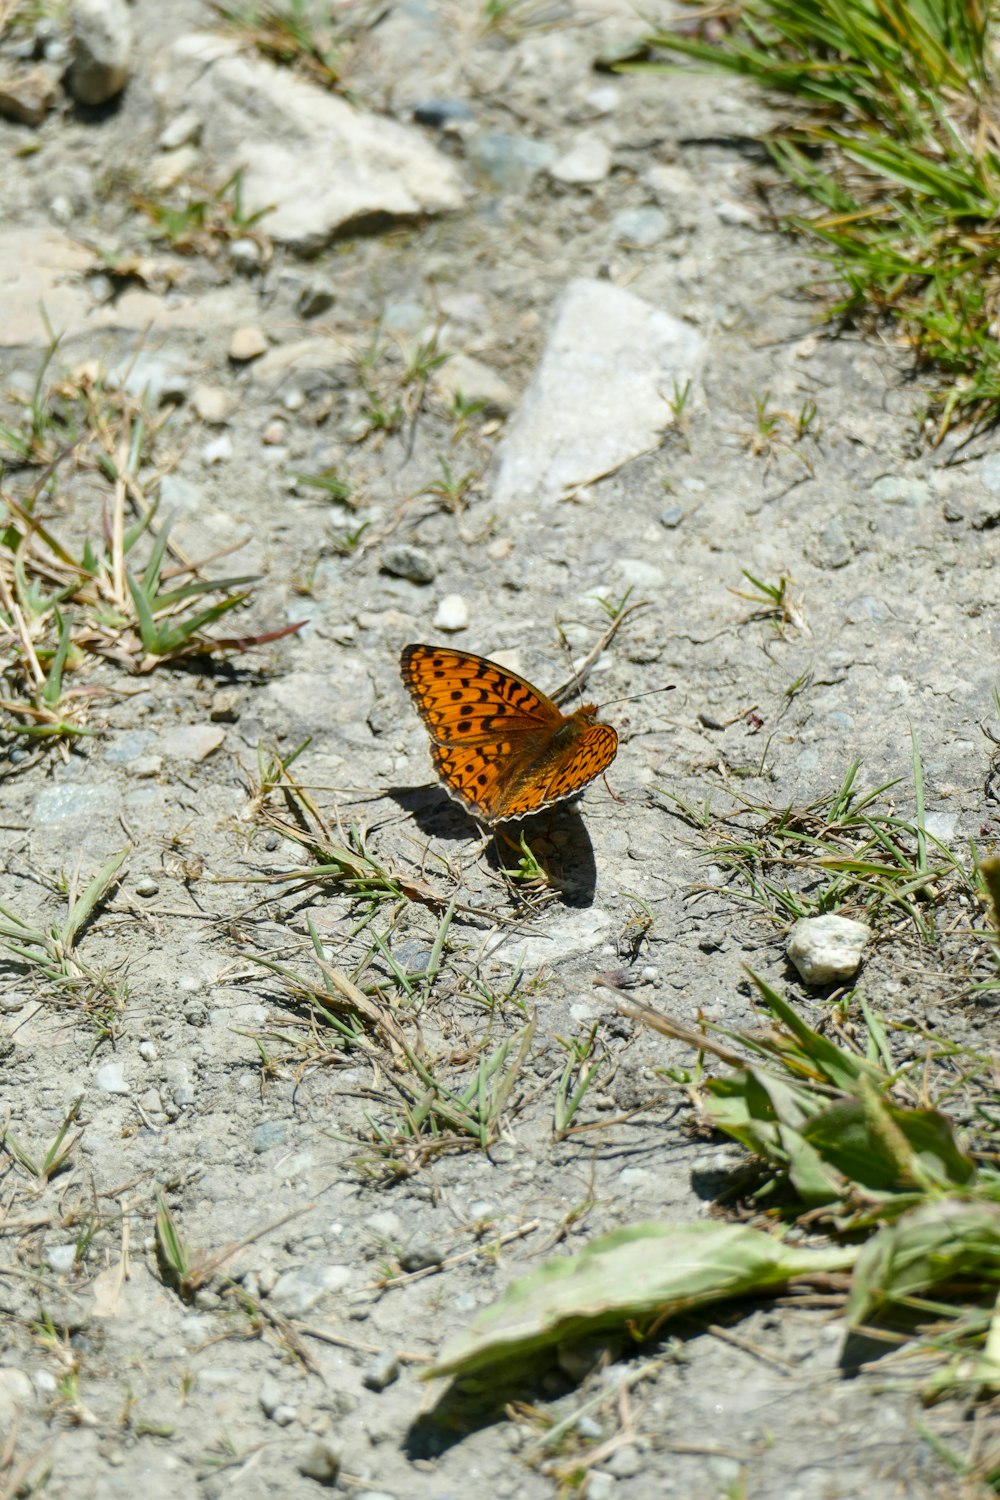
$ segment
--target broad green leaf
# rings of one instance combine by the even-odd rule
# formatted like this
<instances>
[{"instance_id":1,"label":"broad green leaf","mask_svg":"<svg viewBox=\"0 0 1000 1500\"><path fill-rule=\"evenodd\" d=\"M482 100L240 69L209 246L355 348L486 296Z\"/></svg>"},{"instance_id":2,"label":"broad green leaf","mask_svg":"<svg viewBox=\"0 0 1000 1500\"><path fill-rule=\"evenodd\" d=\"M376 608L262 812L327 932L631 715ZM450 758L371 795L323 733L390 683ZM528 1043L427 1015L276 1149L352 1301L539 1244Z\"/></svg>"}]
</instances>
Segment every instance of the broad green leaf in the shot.
<instances>
[{"instance_id":1,"label":"broad green leaf","mask_svg":"<svg viewBox=\"0 0 1000 1500\"><path fill-rule=\"evenodd\" d=\"M775 1236L741 1225L702 1221L684 1224L640 1223L599 1237L577 1255L552 1259L511 1285L497 1303L477 1316L470 1326L444 1347L436 1364L425 1372L425 1378L477 1370L501 1362L526 1359L536 1352L562 1341L624 1327L636 1320L662 1320L687 1309L732 1297L760 1292L798 1276L848 1269L858 1253L854 1248L814 1250L788 1245Z\"/></svg>"}]
</instances>

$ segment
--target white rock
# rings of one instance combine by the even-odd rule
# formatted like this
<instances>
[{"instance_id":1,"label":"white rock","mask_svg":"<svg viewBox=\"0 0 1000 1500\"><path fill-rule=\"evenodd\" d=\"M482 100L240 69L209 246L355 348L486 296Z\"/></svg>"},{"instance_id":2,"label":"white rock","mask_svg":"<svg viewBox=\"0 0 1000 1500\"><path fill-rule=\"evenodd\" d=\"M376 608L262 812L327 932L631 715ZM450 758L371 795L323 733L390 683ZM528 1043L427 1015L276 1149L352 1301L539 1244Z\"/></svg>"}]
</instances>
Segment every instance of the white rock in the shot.
<instances>
[{"instance_id":1,"label":"white rock","mask_svg":"<svg viewBox=\"0 0 1000 1500\"><path fill-rule=\"evenodd\" d=\"M267 61L246 56L239 41L202 34L188 34L172 47L156 87L168 114L182 108L196 112L202 123L202 147L222 176L241 168L245 212L265 211L259 227L270 236L305 253L315 253L340 232L386 218L403 219L458 209L464 201L461 182L454 166L415 130L387 119L366 114L340 98Z\"/></svg>"},{"instance_id":2,"label":"white rock","mask_svg":"<svg viewBox=\"0 0 1000 1500\"><path fill-rule=\"evenodd\" d=\"M73 1269L76 1259L77 1247L75 1243L48 1246L43 1251L43 1258L47 1266L57 1274L69 1274Z\"/></svg>"},{"instance_id":3,"label":"white rock","mask_svg":"<svg viewBox=\"0 0 1000 1500\"><path fill-rule=\"evenodd\" d=\"M469 608L463 596L456 594L449 594L442 597L438 605L433 621L433 627L452 633L463 630L469 625Z\"/></svg>"},{"instance_id":4,"label":"white rock","mask_svg":"<svg viewBox=\"0 0 1000 1500\"><path fill-rule=\"evenodd\" d=\"M860 966L865 947L872 933L867 924L834 914L800 919L792 926L786 954L806 984L823 985L847 982L854 978Z\"/></svg>"},{"instance_id":5,"label":"white rock","mask_svg":"<svg viewBox=\"0 0 1000 1500\"><path fill-rule=\"evenodd\" d=\"M173 118L160 134L156 143L161 151L174 151L183 146L197 144L201 133L201 120L196 111L184 110Z\"/></svg>"},{"instance_id":6,"label":"white rock","mask_svg":"<svg viewBox=\"0 0 1000 1500\"><path fill-rule=\"evenodd\" d=\"M595 138L583 138L571 150L557 160L549 170L551 178L566 184L587 184L601 181L606 178L611 168L611 151L605 143Z\"/></svg>"},{"instance_id":7,"label":"white rock","mask_svg":"<svg viewBox=\"0 0 1000 1500\"><path fill-rule=\"evenodd\" d=\"M160 738L158 747L163 756L180 760L200 762L221 746L225 738L225 730L218 724L178 726L165 732Z\"/></svg>"},{"instance_id":8,"label":"white rock","mask_svg":"<svg viewBox=\"0 0 1000 1500\"><path fill-rule=\"evenodd\" d=\"M289 1317L299 1317L309 1311L327 1296L344 1290L354 1280L350 1266L339 1264L318 1265L312 1264L287 1270L279 1277L271 1292L270 1299L274 1306Z\"/></svg>"},{"instance_id":9,"label":"white rock","mask_svg":"<svg viewBox=\"0 0 1000 1500\"><path fill-rule=\"evenodd\" d=\"M117 1060L111 1060L97 1069L94 1076L94 1081L97 1088L104 1092L120 1095L127 1095L130 1091L130 1086L124 1078L122 1061Z\"/></svg>"},{"instance_id":10,"label":"white rock","mask_svg":"<svg viewBox=\"0 0 1000 1500\"><path fill-rule=\"evenodd\" d=\"M235 395L224 388L202 384L197 384L192 394L192 406L200 419L210 425L225 425L236 409L237 401Z\"/></svg>"},{"instance_id":11,"label":"white rock","mask_svg":"<svg viewBox=\"0 0 1000 1500\"><path fill-rule=\"evenodd\" d=\"M265 354L268 348L268 343L263 331L254 325L237 328L232 334L228 350L229 359L237 363L245 363L256 359Z\"/></svg>"},{"instance_id":12,"label":"white rock","mask_svg":"<svg viewBox=\"0 0 1000 1500\"><path fill-rule=\"evenodd\" d=\"M585 96L585 103L595 114L608 114L617 108L621 102L621 91L615 84L603 84L588 91Z\"/></svg>"},{"instance_id":13,"label":"white rock","mask_svg":"<svg viewBox=\"0 0 1000 1500\"><path fill-rule=\"evenodd\" d=\"M150 170L150 183L158 193L165 193L190 176L196 167L200 158L200 152L192 145L187 145L161 154L153 160Z\"/></svg>"},{"instance_id":14,"label":"white rock","mask_svg":"<svg viewBox=\"0 0 1000 1500\"><path fill-rule=\"evenodd\" d=\"M643 183L658 197L665 200L676 199L693 199L699 195L699 187L694 177L685 168L669 164L659 164L648 169L642 176Z\"/></svg>"},{"instance_id":15,"label":"white rock","mask_svg":"<svg viewBox=\"0 0 1000 1500\"><path fill-rule=\"evenodd\" d=\"M228 433L222 433L217 437L205 444L202 450L202 459L205 465L211 467L228 461L232 458L234 450L232 439Z\"/></svg>"},{"instance_id":16,"label":"white rock","mask_svg":"<svg viewBox=\"0 0 1000 1500\"><path fill-rule=\"evenodd\" d=\"M603 281L578 279L571 282L557 305L553 328L539 364L499 451L493 501L499 507L536 500L553 501L658 446L671 414L664 398L678 385L696 377L705 342L696 330L630 293Z\"/></svg>"},{"instance_id":17,"label":"white rock","mask_svg":"<svg viewBox=\"0 0 1000 1500\"><path fill-rule=\"evenodd\" d=\"M127 82L133 41L131 20L126 0L74 0L72 11L73 54L67 82L72 95L81 105L96 106L106 102L121 92Z\"/></svg>"},{"instance_id":18,"label":"white rock","mask_svg":"<svg viewBox=\"0 0 1000 1500\"><path fill-rule=\"evenodd\" d=\"M651 562L638 558L617 558L614 564L615 571L624 583L638 589L653 589L663 587L666 582L666 575L663 569Z\"/></svg>"}]
</instances>

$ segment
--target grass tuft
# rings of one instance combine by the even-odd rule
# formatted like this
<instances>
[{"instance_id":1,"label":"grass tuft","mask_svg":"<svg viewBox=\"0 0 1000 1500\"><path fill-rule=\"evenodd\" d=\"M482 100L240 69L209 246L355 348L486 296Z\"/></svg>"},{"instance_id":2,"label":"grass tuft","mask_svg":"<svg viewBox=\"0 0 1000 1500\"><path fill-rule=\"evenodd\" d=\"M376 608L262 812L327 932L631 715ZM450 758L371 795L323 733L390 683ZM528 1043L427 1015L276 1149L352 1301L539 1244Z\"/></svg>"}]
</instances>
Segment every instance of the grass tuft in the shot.
<instances>
[{"instance_id":1,"label":"grass tuft","mask_svg":"<svg viewBox=\"0 0 1000 1500\"><path fill-rule=\"evenodd\" d=\"M919 367L936 371L927 432L937 444L954 422L993 423L1000 415L1000 344L997 340L1000 192L1000 131L994 65L997 35L991 13L975 0L749 0L723 14L706 10L648 38L651 47L745 76L795 102L795 119L773 131L767 141L773 160L791 184L816 205L811 213L792 213L787 227L807 237L830 266L837 288L829 314L869 328L891 328ZM666 64L647 61L641 69L664 72Z\"/></svg>"}]
</instances>

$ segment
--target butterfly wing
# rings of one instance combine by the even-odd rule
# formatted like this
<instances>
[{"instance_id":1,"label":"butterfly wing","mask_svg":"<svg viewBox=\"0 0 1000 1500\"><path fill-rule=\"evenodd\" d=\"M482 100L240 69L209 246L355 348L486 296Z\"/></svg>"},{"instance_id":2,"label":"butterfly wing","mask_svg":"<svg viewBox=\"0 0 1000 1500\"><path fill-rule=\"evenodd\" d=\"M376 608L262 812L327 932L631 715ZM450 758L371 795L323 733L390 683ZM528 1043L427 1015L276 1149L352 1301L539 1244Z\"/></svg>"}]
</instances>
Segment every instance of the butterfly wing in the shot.
<instances>
[{"instance_id":1,"label":"butterfly wing","mask_svg":"<svg viewBox=\"0 0 1000 1500\"><path fill-rule=\"evenodd\" d=\"M501 809L492 816L497 821L525 816L575 794L604 771L614 761L618 746L618 735L612 726L599 722L585 724L580 733L553 761L538 772L528 775L512 788Z\"/></svg>"},{"instance_id":2,"label":"butterfly wing","mask_svg":"<svg viewBox=\"0 0 1000 1500\"><path fill-rule=\"evenodd\" d=\"M447 791L477 817L490 824L510 815L505 811L507 781L509 776L509 758L511 747L508 743L468 746L431 744L431 757L435 768Z\"/></svg>"},{"instance_id":3,"label":"butterfly wing","mask_svg":"<svg viewBox=\"0 0 1000 1500\"><path fill-rule=\"evenodd\" d=\"M431 737L437 745L490 747L510 737L558 728L564 717L553 702L516 674L484 658L451 648L423 645L409 645L401 653L400 665L403 681Z\"/></svg>"}]
</instances>

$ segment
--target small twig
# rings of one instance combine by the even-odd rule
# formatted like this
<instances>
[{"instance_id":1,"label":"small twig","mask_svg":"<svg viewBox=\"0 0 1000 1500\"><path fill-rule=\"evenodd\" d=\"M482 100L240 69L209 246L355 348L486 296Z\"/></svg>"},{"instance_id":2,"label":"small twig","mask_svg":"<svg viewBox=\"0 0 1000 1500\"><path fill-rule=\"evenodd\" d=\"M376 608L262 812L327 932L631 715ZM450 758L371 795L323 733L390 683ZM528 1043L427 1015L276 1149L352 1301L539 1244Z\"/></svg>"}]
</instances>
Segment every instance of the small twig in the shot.
<instances>
[{"instance_id":1,"label":"small twig","mask_svg":"<svg viewBox=\"0 0 1000 1500\"><path fill-rule=\"evenodd\" d=\"M335 1346L373 1355L378 1356L385 1352L381 1346L363 1341L351 1339L343 1335L311 1325L298 1324L295 1329L298 1333L312 1337ZM435 1356L429 1354L401 1350L395 1352L395 1357L401 1364L420 1365L433 1364Z\"/></svg>"},{"instance_id":2,"label":"small twig","mask_svg":"<svg viewBox=\"0 0 1000 1500\"><path fill-rule=\"evenodd\" d=\"M604 651L611 643L620 628L631 615L640 610L651 607L648 602L638 602L621 611L569 679L549 695L557 706L579 693L584 686L596 662Z\"/></svg>"},{"instance_id":3,"label":"small twig","mask_svg":"<svg viewBox=\"0 0 1000 1500\"><path fill-rule=\"evenodd\" d=\"M487 1250L486 1245L478 1245L469 1250L455 1253L435 1265L426 1267L420 1270L369 1284L362 1289L365 1291L382 1291L401 1286L408 1285L461 1263L483 1255ZM541 1220L536 1219L487 1243L491 1246L502 1247L534 1232L541 1227Z\"/></svg>"}]
</instances>

